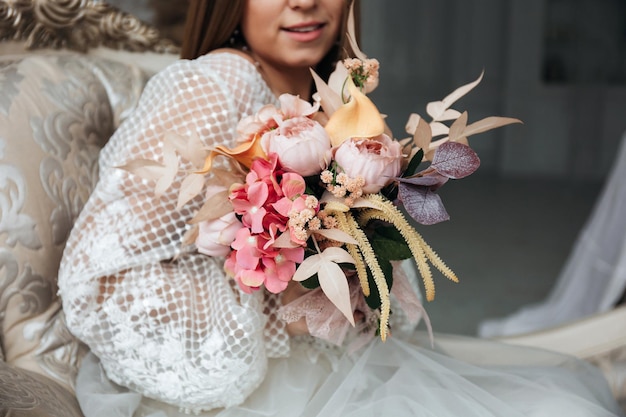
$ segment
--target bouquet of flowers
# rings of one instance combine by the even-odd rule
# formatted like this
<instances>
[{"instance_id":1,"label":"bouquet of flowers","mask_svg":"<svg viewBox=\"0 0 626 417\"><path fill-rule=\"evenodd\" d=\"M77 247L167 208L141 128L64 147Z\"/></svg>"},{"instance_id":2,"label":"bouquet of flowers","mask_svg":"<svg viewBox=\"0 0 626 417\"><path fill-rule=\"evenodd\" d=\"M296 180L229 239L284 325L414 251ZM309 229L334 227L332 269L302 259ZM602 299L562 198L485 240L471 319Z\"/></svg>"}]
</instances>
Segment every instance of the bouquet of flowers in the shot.
<instances>
[{"instance_id":1,"label":"bouquet of flowers","mask_svg":"<svg viewBox=\"0 0 626 417\"><path fill-rule=\"evenodd\" d=\"M442 100L428 104L426 113L433 119L428 121L416 114L411 114L406 127L409 137L399 140L394 138L374 103L366 95L378 85L378 61L366 57L357 46L350 29L348 34L357 57L340 62L327 84L313 72L317 90L313 104L287 93L279 97L280 107L268 105L240 121L238 128L240 144L234 148L204 149L198 137L164 136L164 162L136 161L124 168L157 181L156 193L161 192L170 185L178 170L178 156L187 159L196 167L183 181L179 196L179 207L204 192L205 203L195 216L184 242L195 244L202 254L226 257L224 268L247 293L262 289L279 294L294 280L309 288L318 287L353 326L354 322L349 276L358 279L361 295L378 319L378 333L382 340L387 338L394 261L413 258L423 280L427 300L433 300L435 293L431 265L454 282L457 278L418 233L413 224L430 225L450 218L436 192L447 180L464 178L479 168L479 158L468 144L468 136L519 121L511 118L489 117L468 125L468 115L452 109L451 105L477 85L482 78L459 88ZM163 167L157 178L147 173L146 165ZM226 156L229 163L218 166L214 162L217 156Z\"/></svg>"}]
</instances>

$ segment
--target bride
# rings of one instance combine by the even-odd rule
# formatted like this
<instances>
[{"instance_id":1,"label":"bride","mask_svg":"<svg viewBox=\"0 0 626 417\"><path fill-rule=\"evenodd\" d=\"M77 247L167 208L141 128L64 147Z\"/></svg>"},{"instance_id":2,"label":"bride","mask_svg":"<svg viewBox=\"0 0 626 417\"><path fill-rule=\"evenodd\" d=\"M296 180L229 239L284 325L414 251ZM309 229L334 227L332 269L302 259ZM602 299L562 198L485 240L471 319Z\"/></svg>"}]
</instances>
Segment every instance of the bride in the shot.
<instances>
[{"instance_id":1,"label":"bride","mask_svg":"<svg viewBox=\"0 0 626 417\"><path fill-rule=\"evenodd\" d=\"M224 258L204 256L181 244L188 221L201 206L197 199L179 209L175 205L182 181L179 176L162 196L155 196L153 185L117 167L138 159L160 160L162 136L167 132L198 136L208 148L234 145L238 121L287 92L311 101L313 84L309 67L326 79L343 52L350 49L345 39L348 2L337 0L191 0L181 60L151 78L133 115L123 123L100 155L100 181L80 217L67 244L59 276L59 286L69 329L92 349L81 368L77 383L77 396L85 416L175 416L186 413L225 417L242 416L561 416L616 416L622 414L600 372L589 364L558 354L451 336L435 335L435 344L401 313L394 314L393 335L385 342L374 340L355 352L312 337L304 321L285 323L277 317L278 308L308 291L293 284L280 296L260 291L249 294L239 289L223 271Z\"/></svg>"}]
</instances>

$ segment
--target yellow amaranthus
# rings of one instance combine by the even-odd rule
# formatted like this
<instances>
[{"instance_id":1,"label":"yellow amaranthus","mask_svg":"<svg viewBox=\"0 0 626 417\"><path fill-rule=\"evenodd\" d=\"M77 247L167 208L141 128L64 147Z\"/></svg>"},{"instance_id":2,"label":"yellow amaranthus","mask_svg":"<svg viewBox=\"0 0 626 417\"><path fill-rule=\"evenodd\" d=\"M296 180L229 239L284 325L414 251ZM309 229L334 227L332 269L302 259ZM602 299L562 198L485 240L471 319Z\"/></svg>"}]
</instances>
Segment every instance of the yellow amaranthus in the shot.
<instances>
[{"instance_id":1,"label":"yellow amaranthus","mask_svg":"<svg viewBox=\"0 0 626 417\"><path fill-rule=\"evenodd\" d=\"M456 274L445 264L431 247L427 244L423 238L408 222L402 213L392 202L377 194L371 194L364 197L377 208L362 211L359 217L359 222L363 225L367 224L370 220L375 219L385 221L394 225L406 241L414 257L423 280L425 288L427 301L433 301L435 294L434 283L432 277L432 273L428 264L428 260L446 277L455 282L459 282Z\"/></svg>"}]
</instances>

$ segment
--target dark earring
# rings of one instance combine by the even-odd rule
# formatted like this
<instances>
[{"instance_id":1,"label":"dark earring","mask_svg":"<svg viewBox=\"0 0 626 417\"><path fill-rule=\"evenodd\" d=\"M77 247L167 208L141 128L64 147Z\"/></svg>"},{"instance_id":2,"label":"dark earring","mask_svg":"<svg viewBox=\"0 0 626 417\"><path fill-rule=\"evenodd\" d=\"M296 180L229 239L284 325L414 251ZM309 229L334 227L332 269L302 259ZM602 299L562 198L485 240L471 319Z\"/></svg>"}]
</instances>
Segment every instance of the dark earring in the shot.
<instances>
[{"instance_id":1,"label":"dark earring","mask_svg":"<svg viewBox=\"0 0 626 417\"><path fill-rule=\"evenodd\" d=\"M239 48L244 51L248 50L247 44L239 28L236 28L232 33L229 42L230 47L235 48Z\"/></svg>"},{"instance_id":2,"label":"dark earring","mask_svg":"<svg viewBox=\"0 0 626 417\"><path fill-rule=\"evenodd\" d=\"M241 37L239 29L235 29L231 35L229 42L230 46L233 47L239 42Z\"/></svg>"}]
</instances>

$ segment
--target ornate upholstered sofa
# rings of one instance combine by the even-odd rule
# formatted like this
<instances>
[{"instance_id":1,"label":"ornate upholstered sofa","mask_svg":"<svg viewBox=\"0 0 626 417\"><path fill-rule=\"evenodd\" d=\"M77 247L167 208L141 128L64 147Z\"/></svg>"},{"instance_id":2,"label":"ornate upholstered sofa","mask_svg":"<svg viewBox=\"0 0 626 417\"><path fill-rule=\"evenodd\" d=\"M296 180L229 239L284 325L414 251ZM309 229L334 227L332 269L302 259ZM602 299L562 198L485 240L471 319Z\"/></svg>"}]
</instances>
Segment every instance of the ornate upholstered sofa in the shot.
<instances>
[{"instance_id":1,"label":"ornate upholstered sofa","mask_svg":"<svg viewBox=\"0 0 626 417\"><path fill-rule=\"evenodd\" d=\"M178 48L170 41L161 39L157 31L133 17L99 1L83 0L0 0L0 416L46 416L69 417L82 415L73 394L73 383L79 363L86 350L66 329L56 286L57 269L70 228L86 200L98 176L97 159L101 147L135 104L149 76L176 58Z\"/></svg>"}]
</instances>

